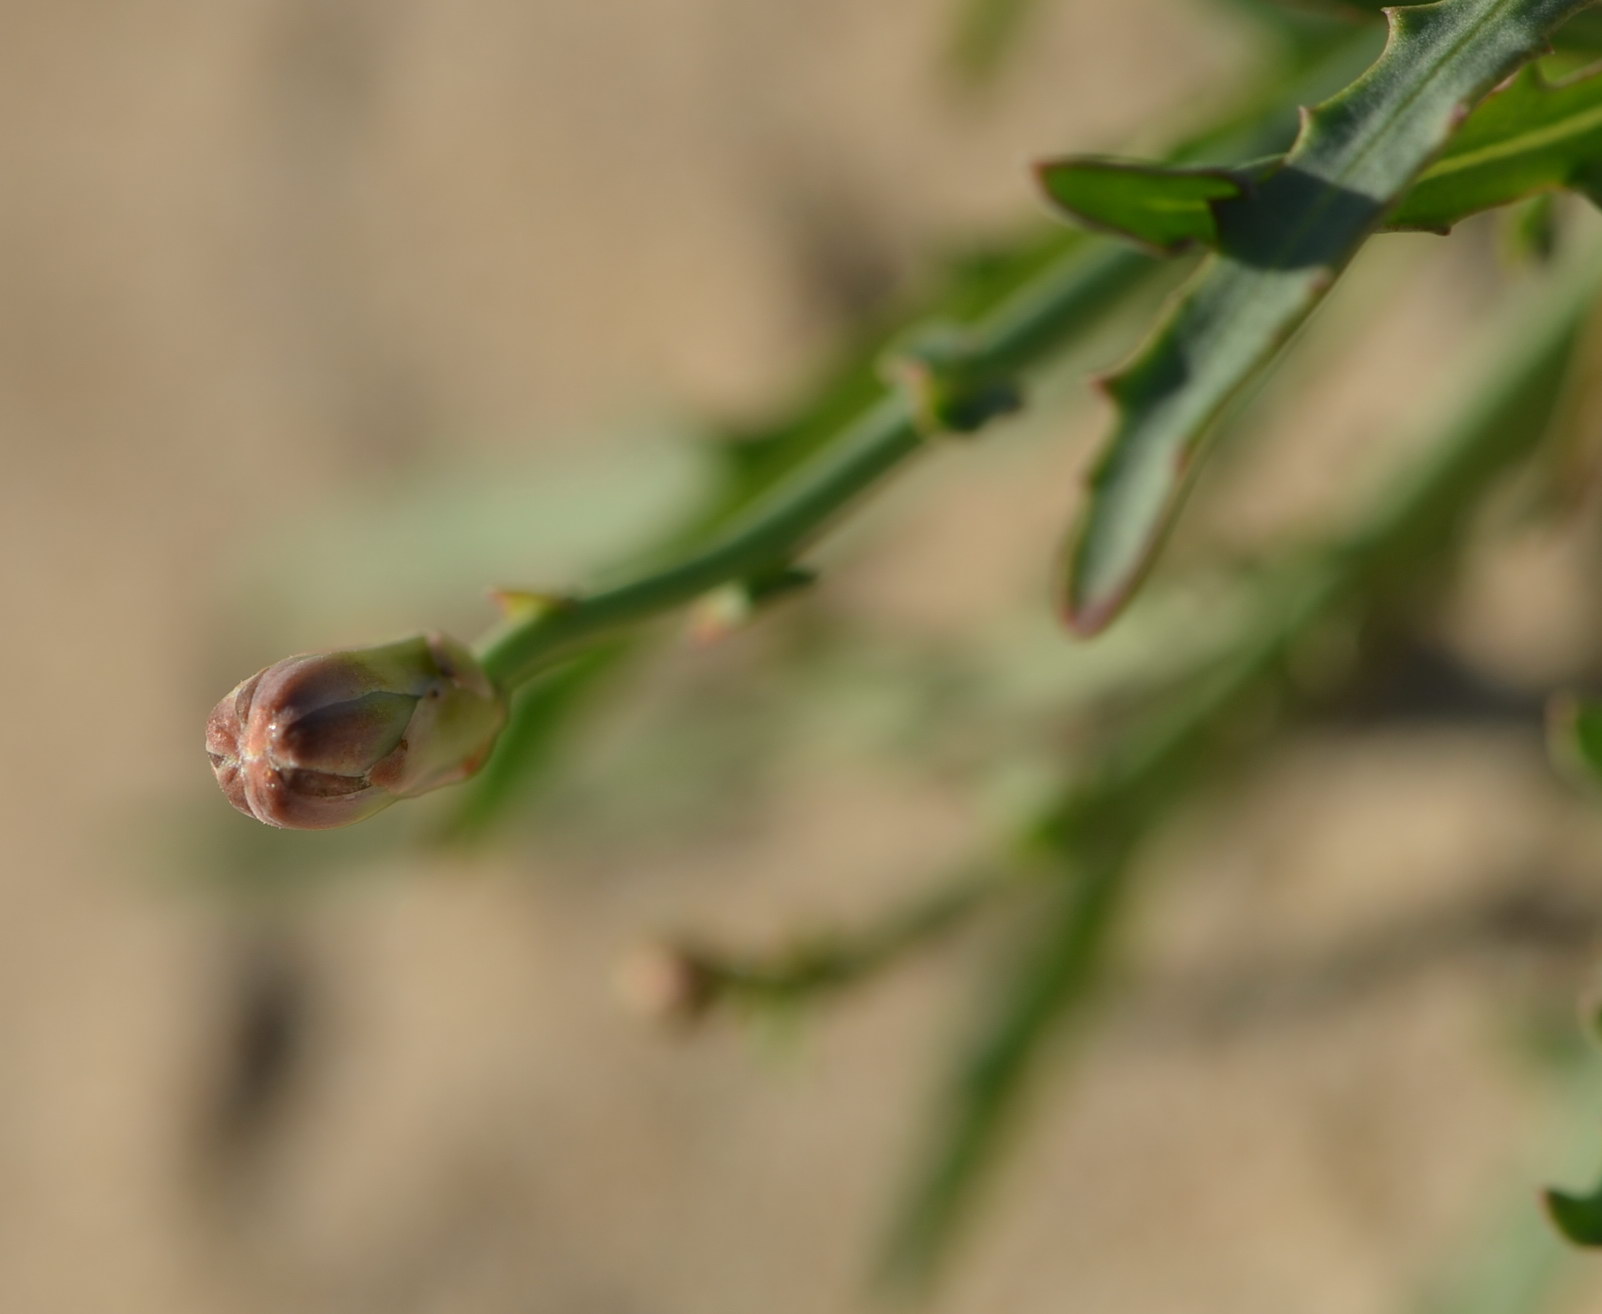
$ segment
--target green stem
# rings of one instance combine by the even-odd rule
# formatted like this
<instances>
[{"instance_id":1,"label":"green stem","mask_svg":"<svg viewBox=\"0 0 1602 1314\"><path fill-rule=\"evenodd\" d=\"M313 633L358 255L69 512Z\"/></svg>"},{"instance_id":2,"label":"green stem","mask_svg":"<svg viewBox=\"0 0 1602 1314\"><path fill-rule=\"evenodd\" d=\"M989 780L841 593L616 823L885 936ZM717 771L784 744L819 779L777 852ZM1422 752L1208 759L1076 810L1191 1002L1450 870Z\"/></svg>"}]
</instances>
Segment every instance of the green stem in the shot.
<instances>
[{"instance_id":1,"label":"green stem","mask_svg":"<svg viewBox=\"0 0 1602 1314\"><path fill-rule=\"evenodd\" d=\"M1028 826L1021 862L961 871L854 933L813 936L776 955L705 954L701 965L714 980L718 996L748 1002L801 1002L856 983L943 939L987 909L1037 887L1064 881L1064 858L1073 859L1086 840L1114 834L1116 850L1152 824L1163 806L1196 780L1195 767L1233 723L1233 713L1254 694L1279 687L1296 646L1349 604L1351 627L1392 606L1397 589L1417 580L1419 569L1448 563L1454 531L1496 475L1539 442L1559 396L1576 334L1595 297L1602 265L1574 269L1558 280L1510 339L1518 342L1422 456L1385 488L1361 524L1339 535L1267 583L1230 653L1200 669L1178 701L1150 712L1105 753L1101 771L1067 781L1061 798ZM1092 880L1085 887L1110 895Z\"/></svg>"},{"instance_id":2,"label":"green stem","mask_svg":"<svg viewBox=\"0 0 1602 1314\"><path fill-rule=\"evenodd\" d=\"M748 510L711 545L688 559L623 585L566 602L538 615L511 619L484 635L475 648L495 683L510 691L597 639L677 609L721 586L759 577L790 562L839 512L926 445L913 397L891 392L865 410L814 459ZM1148 258L1116 247L1075 247L964 331L962 365L974 374L992 377L1021 372L1046 360L1153 267ZM1279 119L1286 111L1348 81L1373 56L1369 41L1361 34L1330 49L1289 79L1276 78L1269 93L1175 151L1174 160L1255 157L1282 148Z\"/></svg>"},{"instance_id":3,"label":"green stem","mask_svg":"<svg viewBox=\"0 0 1602 1314\"><path fill-rule=\"evenodd\" d=\"M559 603L535 615L507 620L480 640L476 650L492 680L511 691L551 664L596 639L685 606L721 586L755 579L789 563L844 509L928 444L913 397L892 391L856 421L841 440L754 507L722 537L697 554L654 573L610 589ZM986 376L1021 369L1048 355L1079 321L1105 306L1151 263L1144 257L1119 250L1073 253L965 333L963 367Z\"/></svg>"},{"instance_id":4,"label":"green stem","mask_svg":"<svg viewBox=\"0 0 1602 1314\"><path fill-rule=\"evenodd\" d=\"M1009 978L952 1080L938 1133L893 1236L886 1270L899 1282L926 1283L968 1209L1047 1039L1084 1011L1093 1000L1137 871L1130 861L1167 809L1217 773L1215 746L1251 725L1250 700L1264 691L1296 692L1290 669L1297 646L1323 624L1375 616L1397 601L1397 591L1447 564L1467 516L1500 473L1535 449L1556 421L1572 356L1593 309L1601 271L1594 253L1582 265L1556 272L1528 316L1510 325L1497 356L1436 445L1401 478L1360 526L1313 559L1285 593L1272 592L1257 627L1248 628L1236 653L1144 734L1126 734L1110 751L1099 771L1071 787L1033 833L1042 862L1056 858L1059 882L1032 944L1009 947Z\"/></svg>"}]
</instances>

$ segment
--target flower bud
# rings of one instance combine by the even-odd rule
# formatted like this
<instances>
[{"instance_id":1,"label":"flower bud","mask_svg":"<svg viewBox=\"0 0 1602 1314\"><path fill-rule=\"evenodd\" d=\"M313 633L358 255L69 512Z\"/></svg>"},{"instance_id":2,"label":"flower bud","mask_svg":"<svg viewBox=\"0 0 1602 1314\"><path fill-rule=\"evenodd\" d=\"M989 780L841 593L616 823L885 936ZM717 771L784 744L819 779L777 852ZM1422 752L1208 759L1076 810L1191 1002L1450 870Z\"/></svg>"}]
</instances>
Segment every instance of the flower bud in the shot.
<instances>
[{"instance_id":1,"label":"flower bud","mask_svg":"<svg viewBox=\"0 0 1602 1314\"><path fill-rule=\"evenodd\" d=\"M286 658L238 685L213 709L207 725L207 750L222 790L236 808L276 828L328 829L366 819L394 801L468 778L486 759L506 716L505 702L466 646L440 635L425 635L377 647Z\"/></svg>"}]
</instances>

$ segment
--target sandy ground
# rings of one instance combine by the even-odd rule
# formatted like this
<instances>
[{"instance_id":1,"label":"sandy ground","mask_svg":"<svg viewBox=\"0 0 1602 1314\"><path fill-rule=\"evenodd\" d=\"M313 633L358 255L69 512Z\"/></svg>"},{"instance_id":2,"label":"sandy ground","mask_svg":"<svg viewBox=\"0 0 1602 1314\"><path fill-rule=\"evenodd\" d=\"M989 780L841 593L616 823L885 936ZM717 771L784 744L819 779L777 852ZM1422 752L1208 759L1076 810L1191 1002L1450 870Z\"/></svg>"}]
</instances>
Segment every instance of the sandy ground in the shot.
<instances>
[{"instance_id":1,"label":"sandy ground","mask_svg":"<svg viewBox=\"0 0 1602 1314\"><path fill-rule=\"evenodd\" d=\"M679 695L715 705L724 678L760 713L777 706L761 639L703 666L683 654L595 754L556 838L466 859L378 856L291 899L219 893L212 830L228 825L198 750L200 720L222 687L281 653L430 624L480 625L476 587L525 572L558 577L618 543L611 522L662 514L687 486L682 416L759 414L801 381L843 323L926 277L935 252L1028 210L1020 162L1052 148L1112 149L1243 66L1242 40L1174 0L1058 1L1003 88L975 106L936 75L946 5L812 0L189 2L112 6L16 0L0 54L0 590L9 616L0 786L0 1310L29 1314L811 1313L862 1306L861 1283L942 1066L996 945L979 934L868 987L773 1046L722 1026L676 1044L617 1008L612 967L637 939L686 926L752 939L867 912L916 887L989 824L955 775L890 766L850 709L786 720L755 749L773 759L733 819L705 801L741 776L739 754L687 771L712 783L664 802L638 780L676 761L659 736ZM1556 1171L1585 1174L1602 1079L1552 1076L1533 1017L1562 1030L1588 976L1602 833L1548 772L1528 719L1359 723L1306 735L1239 780L1224 819L1187 821L1150 859L1156 883L1131 949L1131 985L1034 1104L1030 1123L936 1309L1363 1314L1565 1263L1533 1222L1532 1189ZM1006 446L966 452L902 485L846 544L832 614L861 644L946 645L1001 617L1030 618L1094 411L1084 406ZM1471 264L1404 254L1367 277L1411 282L1403 307L1317 396L1307 461L1273 457L1204 523L1274 525L1266 486L1318 499L1419 372L1448 375L1401 344L1461 337ZM1448 617L1458 650L1528 701L1595 663L1585 545L1536 534L1480 568ZM1577 1311L1597 1284L1573 1262L1557 1278ZM310 852L303 837L268 837L281 870Z\"/></svg>"}]
</instances>

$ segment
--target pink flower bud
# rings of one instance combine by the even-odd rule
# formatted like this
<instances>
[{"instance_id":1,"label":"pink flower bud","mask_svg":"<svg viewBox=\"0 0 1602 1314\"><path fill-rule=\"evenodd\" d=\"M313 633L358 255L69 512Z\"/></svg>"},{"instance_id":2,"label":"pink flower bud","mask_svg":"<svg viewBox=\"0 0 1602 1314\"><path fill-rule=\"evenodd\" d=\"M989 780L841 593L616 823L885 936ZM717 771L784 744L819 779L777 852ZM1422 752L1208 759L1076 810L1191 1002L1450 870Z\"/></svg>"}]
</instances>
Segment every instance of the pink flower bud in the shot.
<instances>
[{"instance_id":1,"label":"pink flower bud","mask_svg":"<svg viewBox=\"0 0 1602 1314\"><path fill-rule=\"evenodd\" d=\"M429 634L378 647L298 656L282 660L240 684L216 705L207 724L207 749L220 786L234 807L271 826L327 830L367 818L394 801L465 779L483 764L506 717L505 702L464 644Z\"/></svg>"}]
</instances>

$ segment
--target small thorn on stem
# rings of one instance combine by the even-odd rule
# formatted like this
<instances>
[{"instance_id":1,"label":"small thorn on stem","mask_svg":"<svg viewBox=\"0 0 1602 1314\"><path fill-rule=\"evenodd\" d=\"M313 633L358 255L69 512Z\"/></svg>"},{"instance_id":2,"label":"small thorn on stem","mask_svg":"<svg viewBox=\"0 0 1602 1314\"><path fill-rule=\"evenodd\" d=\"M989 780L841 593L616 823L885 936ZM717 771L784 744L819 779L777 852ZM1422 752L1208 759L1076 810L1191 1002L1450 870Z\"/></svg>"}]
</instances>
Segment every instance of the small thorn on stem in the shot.
<instances>
[{"instance_id":1,"label":"small thorn on stem","mask_svg":"<svg viewBox=\"0 0 1602 1314\"><path fill-rule=\"evenodd\" d=\"M886 354L879 370L887 382L901 389L920 429L927 435L972 435L995 419L1019 410L1024 402L1018 384L990 368L968 332L952 324L934 324L916 331Z\"/></svg>"},{"instance_id":2,"label":"small thorn on stem","mask_svg":"<svg viewBox=\"0 0 1602 1314\"><path fill-rule=\"evenodd\" d=\"M722 640L745 627L759 614L785 598L816 583L817 573L800 567L787 567L771 574L726 585L705 595L690 608L688 630L691 640L698 645L708 645Z\"/></svg>"}]
</instances>

